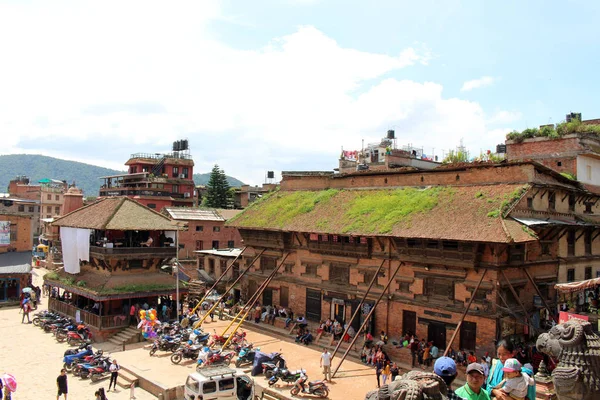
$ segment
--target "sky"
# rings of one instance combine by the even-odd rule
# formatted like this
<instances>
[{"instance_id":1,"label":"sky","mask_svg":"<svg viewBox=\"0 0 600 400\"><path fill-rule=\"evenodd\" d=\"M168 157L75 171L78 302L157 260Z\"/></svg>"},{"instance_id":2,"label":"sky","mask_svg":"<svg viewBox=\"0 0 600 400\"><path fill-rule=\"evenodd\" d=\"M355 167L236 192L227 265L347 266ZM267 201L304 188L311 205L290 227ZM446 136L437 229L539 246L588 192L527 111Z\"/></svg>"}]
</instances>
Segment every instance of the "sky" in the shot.
<instances>
[{"instance_id":1,"label":"sky","mask_svg":"<svg viewBox=\"0 0 600 400\"><path fill-rule=\"evenodd\" d=\"M474 157L504 141L506 132L563 121L568 112L581 112L584 119L600 118L597 74L600 58L597 24L600 2L539 0L521 1L280 0L124 1L0 0L0 154L40 154L122 170L131 153L169 153L174 140L188 139L197 172L209 172L216 163L228 174L252 185L264 184L267 171L274 171L278 180L282 171L330 171L337 167L340 150L360 150L363 143L377 142L394 128L398 147L409 145L422 148L425 154L443 156L462 142Z\"/></svg>"}]
</instances>

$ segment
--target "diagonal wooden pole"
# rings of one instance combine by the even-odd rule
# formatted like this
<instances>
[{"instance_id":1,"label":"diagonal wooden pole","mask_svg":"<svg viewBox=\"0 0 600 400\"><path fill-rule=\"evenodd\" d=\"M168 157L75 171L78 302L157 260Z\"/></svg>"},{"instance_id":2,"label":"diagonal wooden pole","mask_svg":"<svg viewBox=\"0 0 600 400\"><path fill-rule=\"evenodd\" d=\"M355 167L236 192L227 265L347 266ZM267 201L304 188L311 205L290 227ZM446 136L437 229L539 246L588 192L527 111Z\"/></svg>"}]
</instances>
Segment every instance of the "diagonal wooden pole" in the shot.
<instances>
[{"instance_id":1,"label":"diagonal wooden pole","mask_svg":"<svg viewBox=\"0 0 600 400\"><path fill-rule=\"evenodd\" d=\"M483 273L474 291L473 292L469 301L456 328L453 333L450 340L445 349L443 356L447 356L448 352L452 345L453 341L454 341L467 314L478 290L486 274L487 270L488 269L484 269Z\"/></svg>"},{"instance_id":2,"label":"diagonal wooden pole","mask_svg":"<svg viewBox=\"0 0 600 400\"><path fill-rule=\"evenodd\" d=\"M344 331L333 352L331 358L333 359L339 349L343 339L347 333L352 323L360 311L372 287L377 280L380 272L386 260L383 260L376 273L374 277L372 278L370 283L356 310L355 311L347 324L347 326ZM356 335L360 334L357 331Z\"/></svg>"},{"instance_id":3,"label":"diagonal wooden pole","mask_svg":"<svg viewBox=\"0 0 600 400\"><path fill-rule=\"evenodd\" d=\"M522 302L519 296L509 280L505 274L504 270L501 269L500 271L504 279L506 280L513 295L523 310L524 312L525 317L528 323L532 328L535 332L535 328L531 320L530 320L528 312L526 308Z\"/></svg>"},{"instance_id":4,"label":"diagonal wooden pole","mask_svg":"<svg viewBox=\"0 0 600 400\"><path fill-rule=\"evenodd\" d=\"M527 277L532 284L537 294L540 298L543 303L549 314L549 316L553 316L554 315L554 311L550 308L548 304L544 298L533 278L527 269L528 268L522 268L525 273Z\"/></svg>"},{"instance_id":5,"label":"diagonal wooden pole","mask_svg":"<svg viewBox=\"0 0 600 400\"><path fill-rule=\"evenodd\" d=\"M396 275L404 263L400 262L393 275L390 276L388 281L385 287L382 291L377 300L375 304L370 311L361 325L360 329L355 336L346 350L339 363L335 369L332 374L332 378L333 378L341 366L343 362L354 345L356 341L365 327L367 323L377 307L377 306L393 281Z\"/></svg>"}]
</instances>

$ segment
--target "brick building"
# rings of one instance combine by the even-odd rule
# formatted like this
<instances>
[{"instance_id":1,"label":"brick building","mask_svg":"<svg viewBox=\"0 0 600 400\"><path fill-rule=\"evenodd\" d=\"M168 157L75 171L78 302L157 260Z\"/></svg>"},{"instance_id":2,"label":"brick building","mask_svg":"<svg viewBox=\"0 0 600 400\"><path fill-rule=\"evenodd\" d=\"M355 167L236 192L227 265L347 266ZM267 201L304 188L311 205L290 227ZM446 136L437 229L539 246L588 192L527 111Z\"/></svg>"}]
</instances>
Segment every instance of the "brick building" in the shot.
<instances>
[{"instance_id":1,"label":"brick building","mask_svg":"<svg viewBox=\"0 0 600 400\"><path fill-rule=\"evenodd\" d=\"M265 252L243 280L239 289L246 300L271 271L283 261L278 273L261 298L263 303L290 304L297 314L304 314L312 322L331 317L346 321L356 308L379 267L383 267L360 315L362 320L371 307L377 306L374 316L367 326L374 332L385 330L393 338L410 331L445 348L469 300L475 297L453 347L492 352L495 339L515 335L524 338L547 327L556 299L553 285L557 280L559 256L575 260L600 254L597 224L592 222L599 197L581 185L537 163L524 162L507 164L489 164L449 167L428 171L364 171L352 174L312 173L284 173L280 192L246 210L228 224L239 229L247 249L239 264L244 269L261 250ZM378 305L374 302L391 279L390 287ZM480 289L473 293L478 282L485 272ZM570 248L568 256L559 249Z\"/></svg>"},{"instance_id":2,"label":"brick building","mask_svg":"<svg viewBox=\"0 0 600 400\"><path fill-rule=\"evenodd\" d=\"M185 208L180 207L168 207L163 210L163 214L177 221L186 222L189 230L180 232L179 237L179 259L195 259L195 251L211 249L229 249L241 246L242 239L237 229L232 227L225 226L225 222L241 212L240 210L213 209Z\"/></svg>"},{"instance_id":3,"label":"brick building","mask_svg":"<svg viewBox=\"0 0 600 400\"><path fill-rule=\"evenodd\" d=\"M11 252L27 252L31 255L33 244L33 233L32 235L33 224L32 217L28 215L5 213L0 212L0 253Z\"/></svg>"},{"instance_id":4,"label":"brick building","mask_svg":"<svg viewBox=\"0 0 600 400\"><path fill-rule=\"evenodd\" d=\"M0 197L0 214L4 213L27 216L31 218L32 226L31 230L34 238L40 235L41 231L39 211L40 209L40 200L15 197L10 195L7 197Z\"/></svg>"},{"instance_id":5,"label":"brick building","mask_svg":"<svg viewBox=\"0 0 600 400\"><path fill-rule=\"evenodd\" d=\"M193 206L195 202L195 187L193 179L193 171L194 163L189 151L187 140L173 142L173 152L164 154L156 153L152 154L142 153L132 154L125 164L129 167L127 174L123 174L103 177L104 182L99 191L99 197L127 196L148 207L159 211L166 207L186 207Z\"/></svg>"}]
</instances>

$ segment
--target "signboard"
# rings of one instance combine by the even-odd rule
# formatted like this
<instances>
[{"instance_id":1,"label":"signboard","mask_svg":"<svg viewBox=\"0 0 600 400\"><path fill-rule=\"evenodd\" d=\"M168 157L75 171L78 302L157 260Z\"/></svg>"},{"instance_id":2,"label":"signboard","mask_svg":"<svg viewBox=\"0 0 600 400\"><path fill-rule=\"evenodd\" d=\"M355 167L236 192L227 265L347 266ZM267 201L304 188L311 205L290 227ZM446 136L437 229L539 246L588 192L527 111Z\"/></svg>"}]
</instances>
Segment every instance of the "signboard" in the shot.
<instances>
[{"instance_id":1,"label":"signboard","mask_svg":"<svg viewBox=\"0 0 600 400\"><path fill-rule=\"evenodd\" d=\"M581 319L587 321L589 320L589 317L587 316L570 313L561 311L559 314L559 323L563 323L566 322L571 319L576 318Z\"/></svg>"},{"instance_id":2,"label":"signboard","mask_svg":"<svg viewBox=\"0 0 600 400\"><path fill-rule=\"evenodd\" d=\"M11 225L10 221L0 221L0 246L6 246L10 245L10 225Z\"/></svg>"}]
</instances>

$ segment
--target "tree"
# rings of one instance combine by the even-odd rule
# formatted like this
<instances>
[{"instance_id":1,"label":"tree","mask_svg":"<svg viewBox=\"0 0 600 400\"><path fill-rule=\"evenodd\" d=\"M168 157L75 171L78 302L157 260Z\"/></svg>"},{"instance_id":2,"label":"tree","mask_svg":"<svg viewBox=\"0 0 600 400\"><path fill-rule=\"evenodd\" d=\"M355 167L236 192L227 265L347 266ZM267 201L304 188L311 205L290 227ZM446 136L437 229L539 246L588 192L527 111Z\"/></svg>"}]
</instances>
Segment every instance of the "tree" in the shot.
<instances>
[{"instance_id":1,"label":"tree","mask_svg":"<svg viewBox=\"0 0 600 400\"><path fill-rule=\"evenodd\" d=\"M207 192L204 205L208 207L219 208L229 208L231 203L231 197L230 188L224 171L219 168L219 167L216 163L212 170L207 187Z\"/></svg>"}]
</instances>

